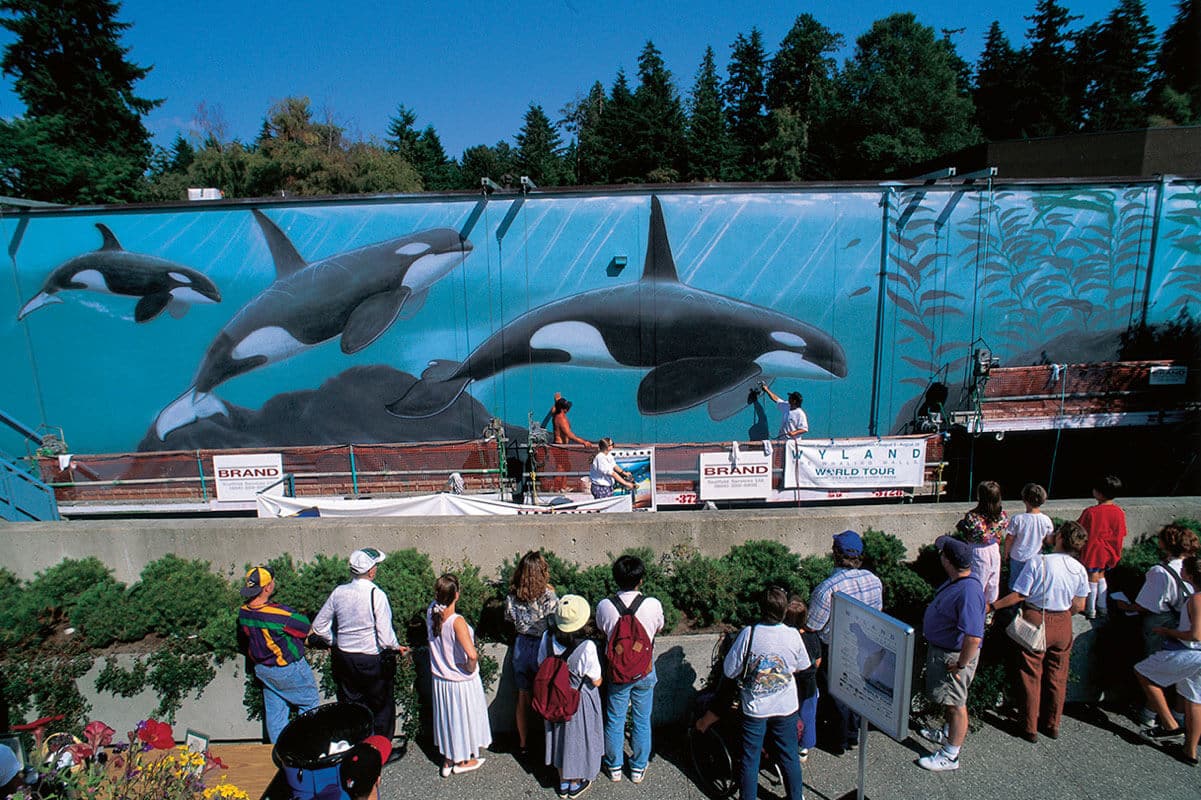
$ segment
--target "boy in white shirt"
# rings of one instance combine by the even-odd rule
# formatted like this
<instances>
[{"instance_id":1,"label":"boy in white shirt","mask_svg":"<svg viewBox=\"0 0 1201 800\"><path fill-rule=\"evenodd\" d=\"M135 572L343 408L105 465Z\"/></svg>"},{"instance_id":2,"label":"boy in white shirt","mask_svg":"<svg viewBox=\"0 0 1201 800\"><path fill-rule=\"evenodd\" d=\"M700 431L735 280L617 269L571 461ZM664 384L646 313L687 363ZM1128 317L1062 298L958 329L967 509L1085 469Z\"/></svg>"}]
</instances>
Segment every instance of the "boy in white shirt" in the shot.
<instances>
[{"instance_id":1,"label":"boy in white shirt","mask_svg":"<svg viewBox=\"0 0 1201 800\"><path fill-rule=\"evenodd\" d=\"M1013 515L1008 524L1004 555L1010 562L1009 585L1014 586L1028 563L1040 555L1046 541L1053 533L1053 524L1049 516L1042 512L1041 508L1047 499L1046 489L1037 484L1028 482L1021 491L1021 496L1025 506L1025 512Z\"/></svg>"}]
</instances>

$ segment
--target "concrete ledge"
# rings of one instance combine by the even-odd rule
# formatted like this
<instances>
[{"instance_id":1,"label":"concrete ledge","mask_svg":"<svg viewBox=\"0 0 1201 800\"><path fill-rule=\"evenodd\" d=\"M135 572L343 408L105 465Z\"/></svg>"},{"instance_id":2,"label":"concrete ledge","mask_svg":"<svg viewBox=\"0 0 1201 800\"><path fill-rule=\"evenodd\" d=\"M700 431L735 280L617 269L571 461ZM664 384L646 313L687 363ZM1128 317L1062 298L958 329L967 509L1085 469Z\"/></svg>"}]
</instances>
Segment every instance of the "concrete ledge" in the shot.
<instances>
[{"instance_id":1,"label":"concrete ledge","mask_svg":"<svg viewBox=\"0 0 1201 800\"><path fill-rule=\"evenodd\" d=\"M828 552L831 536L846 528L883 530L900 538L913 558L920 547L951 530L971 504L897 504L726 511L696 511L552 517L479 517L308 519L81 520L66 522L0 523L0 563L24 580L68 558L96 557L114 570L117 580L133 584L146 564L167 554L208 561L215 571L228 575L240 574L246 566L287 553L303 563L319 554L340 555L369 544L387 550L412 547L430 556L436 569L469 561L479 566L485 575L494 574L504 560L530 548L545 548L584 565L602 563L629 546L646 546L661 554L683 546L717 557L746 540L777 540L802 556ZM1123 498L1131 541L1179 517L1201 518L1201 497ZM1092 500L1058 500L1045 507L1049 515L1074 519Z\"/></svg>"}]
</instances>

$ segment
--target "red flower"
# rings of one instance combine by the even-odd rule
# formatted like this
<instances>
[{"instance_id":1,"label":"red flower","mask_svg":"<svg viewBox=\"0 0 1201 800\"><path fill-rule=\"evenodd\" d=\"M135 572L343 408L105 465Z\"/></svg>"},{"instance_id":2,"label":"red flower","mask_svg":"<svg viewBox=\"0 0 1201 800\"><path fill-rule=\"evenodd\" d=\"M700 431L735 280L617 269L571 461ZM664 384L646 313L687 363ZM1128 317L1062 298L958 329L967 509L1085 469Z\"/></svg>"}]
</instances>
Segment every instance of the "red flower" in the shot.
<instances>
[{"instance_id":1,"label":"red flower","mask_svg":"<svg viewBox=\"0 0 1201 800\"><path fill-rule=\"evenodd\" d=\"M72 759L72 763L79 764L91 758L94 754L94 749L89 744L83 743L75 743L66 748L66 752L70 753Z\"/></svg>"},{"instance_id":2,"label":"red flower","mask_svg":"<svg viewBox=\"0 0 1201 800\"><path fill-rule=\"evenodd\" d=\"M94 748L104 747L111 743L115 730L100 721L92 721L84 728L83 735L85 740Z\"/></svg>"},{"instance_id":3,"label":"red flower","mask_svg":"<svg viewBox=\"0 0 1201 800\"><path fill-rule=\"evenodd\" d=\"M206 757L211 765L213 765L221 769L228 769L228 766L217 756L206 752Z\"/></svg>"},{"instance_id":4,"label":"red flower","mask_svg":"<svg viewBox=\"0 0 1201 800\"><path fill-rule=\"evenodd\" d=\"M137 735L139 739L154 749L172 749L175 743L173 733L169 724L149 719L139 724Z\"/></svg>"}]
</instances>

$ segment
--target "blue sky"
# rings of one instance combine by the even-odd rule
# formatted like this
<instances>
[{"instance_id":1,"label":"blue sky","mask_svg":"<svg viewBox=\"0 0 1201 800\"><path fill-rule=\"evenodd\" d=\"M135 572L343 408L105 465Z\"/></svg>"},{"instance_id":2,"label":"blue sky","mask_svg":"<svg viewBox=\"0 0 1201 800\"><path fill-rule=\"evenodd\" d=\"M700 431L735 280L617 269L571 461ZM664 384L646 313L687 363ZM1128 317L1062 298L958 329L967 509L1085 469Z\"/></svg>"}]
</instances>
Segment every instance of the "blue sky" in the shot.
<instances>
[{"instance_id":1,"label":"blue sky","mask_svg":"<svg viewBox=\"0 0 1201 800\"><path fill-rule=\"evenodd\" d=\"M706 45L712 45L723 73L735 35L758 26L771 54L798 14L807 12L847 38L840 60L852 54L854 42L875 20L899 11L915 11L920 21L935 28L966 29L955 37L961 56L974 63L992 19L998 19L1015 47L1022 45L1035 0L989 3L959 0L919 0L847 4L765 1L753 5L719 0L697 0L693 2L548 0L508 3L485 0L433 3L208 0L202 3L125 0L120 18L133 24L124 39L134 61L155 67L140 89L141 95L166 99L146 120L158 143L168 144L178 132L189 133L201 102L223 120L228 137L253 139L271 103L291 95L308 95L319 118L328 114L354 137L381 139L400 102L418 111L418 125L434 124L450 156L474 144L512 140L531 101L540 103L554 120L565 103L584 93L596 79L609 86L620 66L636 81L637 56L648 37L659 47L682 95L688 92ZM1118 0L1065 0L1080 26L1104 18ZM1174 19L1176 0L1145 0L1149 15L1159 34ZM0 87L0 117L18 116L24 108L6 80Z\"/></svg>"}]
</instances>

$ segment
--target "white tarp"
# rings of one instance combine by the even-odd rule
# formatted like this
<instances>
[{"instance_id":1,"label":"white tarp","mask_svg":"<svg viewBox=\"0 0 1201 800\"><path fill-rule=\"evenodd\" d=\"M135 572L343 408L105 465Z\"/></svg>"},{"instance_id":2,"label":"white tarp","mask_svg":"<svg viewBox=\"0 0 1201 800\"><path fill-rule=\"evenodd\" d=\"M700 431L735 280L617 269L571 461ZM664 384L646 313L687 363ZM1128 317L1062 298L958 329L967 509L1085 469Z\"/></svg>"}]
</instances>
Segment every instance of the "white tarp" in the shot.
<instances>
[{"instance_id":1,"label":"white tarp","mask_svg":"<svg viewBox=\"0 0 1201 800\"><path fill-rule=\"evenodd\" d=\"M381 499L346 499L340 496L324 497L281 497L262 495L257 496L258 517L276 518L302 515L328 517L437 516L497 515L525 515L559 513L593 513L632 512L631 495L620 495L597 500L551 506L520 505L482 496L440 493L413 497Z\"/></svg>"}]
</instances>

